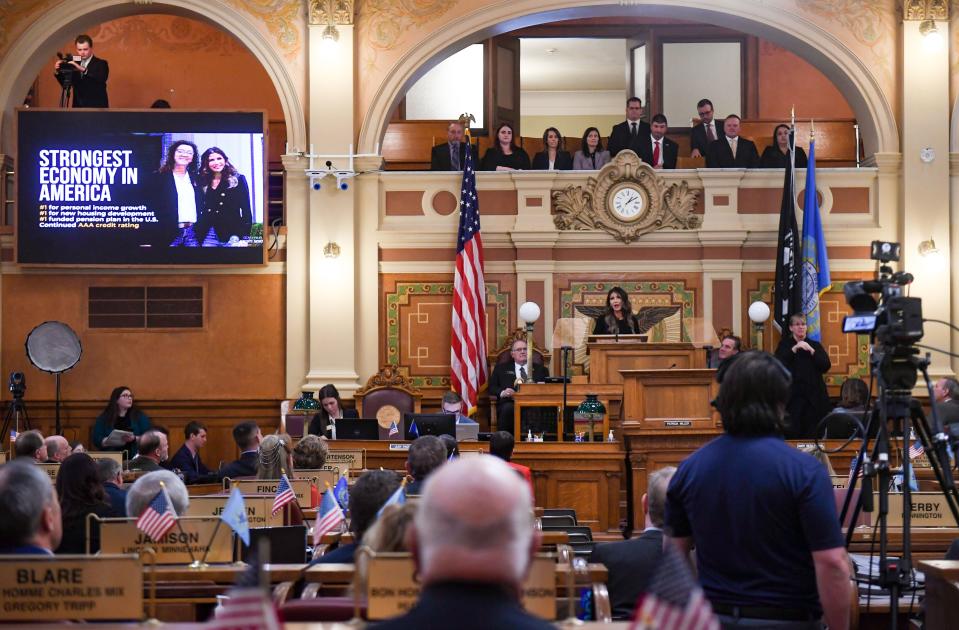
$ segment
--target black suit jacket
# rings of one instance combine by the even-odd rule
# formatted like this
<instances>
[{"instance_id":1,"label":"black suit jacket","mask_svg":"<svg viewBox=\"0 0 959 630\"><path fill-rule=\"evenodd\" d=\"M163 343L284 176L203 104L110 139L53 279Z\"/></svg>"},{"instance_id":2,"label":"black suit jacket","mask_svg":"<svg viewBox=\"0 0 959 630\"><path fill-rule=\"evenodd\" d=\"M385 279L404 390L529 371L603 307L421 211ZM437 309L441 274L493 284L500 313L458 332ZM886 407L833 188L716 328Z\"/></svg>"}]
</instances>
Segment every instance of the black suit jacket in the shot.
<instances>
[{"instance_id":1,"label":"black suit jacket","mask_svg":"<svg viewBox=\"0 0 959 630\"><path fill-rule=\"evenodd\" d=\"M663 153L663 169L676 169L678 154L678 144L664 136L661 141L661 145ZM639 154L642 160L648 164L653 165L653 142L650 135L645 135L641 147L642 153Z\"/></svg>"},{"instance_id":2,"label":"black suit jacket","mask_svg":"<svg viewBox=\"0 0 959 630\"><path fill-rule=\"evenodd\" d=\"M725 136L720 137L709 146L706 156L706 168L758 168L760 160L757 148L753 142L740 136L738 142L736 155L734 160L731 148Z\"/></svg>"},{"instance_id":3,"label":"black suit jacket","mask_svg":"<svg viewBox=\"0 0 959 630\"><path fill-rule=\"evenodd\" d=\"M156 172L152 184L152 208L156 212L157 223L145 230L146 241L156 247L168 247L179 232L178 195L174 178L173 172ZM190 179L193 189L197 212L198 222L203 218L203 208L204 198L196 177L191 174Z\"/></svg>"},{"instance_id":4,"label":"black suit jacket","mask_svg":"<svg viewBox=\"0 0 959 630\"><path fill-rule=\"evenodd\" d=\"M608 148L611 158L624 149L630 149L642 157L642 140L644 137L648 138L650 134L650 125L644 121L639 121L638 128L638 132L636 136L632 136L629 123L625 121L614 126L610 134L608 144Z\"/></svg>"},{"instance_id":5,"label":"black suit jacket","mask_svg":"<svg viewBox=\"0 0 959 630\"><path fill-rule=\"evenodd\" d=\"M496 365L490 378L488 389L490 394L498 397L501 391L507 388L511 388L516 389L515 382L518 377L514 368L515 364L511 358L507 362ZM549 374L548 370L544 365L533 362L533 382L542 382Z\"/></svg>"},{"instance_id":6,"label":"black suit jacket","mask_svg":"<svg viewBox=\"0 0 959 630\"><path fill-rule=\"evenodd\" d=\"M554 164L554 170L572 170L572 156L566 151L558 151L556 157ZM547 151L542 151L535 154L532 163L531 170L548 170L549 166Z\"/></svg>"},{"instance_id":7,"label":"black suit jacket","mask_svg":"<svg viewBox=\"0 0 959 630\"><path fill-rule=\"evenodd\" d=\"M698 149L704 158L707 154L710 142L707 138L705 127L702 122L692 128L690 137L691 143L691 149ZM713 129L717 139L723 134L723 126L722 121L713 120Z\"/></svg>"},{"instance_id":8,"label":"black suit jacket","mask_svg":"<svg viewBox=\"0 0 959 630\"><path fill-rule=\"evenodd\" d=\"M451 164L449 143L443 143L432 148L431 155L431 162L430 171L450 171L454 170ZM462 141L459 145L459 152L461 171L464 164L466 143ZM472 157L475 165L478 161L478 151L476 145L472 145Z\"/></svg>"},{"instance_id":9,"label":"black suit jacket","mask_svg":"<svg viewBox=\"0 0 959 630\"><path fill-rule=\"evenodd\" d=\"M959 401L953 400L935 403L939 418L944 425L953 424L959 422Z\"/></svg>"},{"instance_id":10,"label":"black suit jacket","mask_svg":"<svg viewBox=\"0 0 959 630\"><path fill-rule=\"evenodd\" d=\"M72 107L77 108L109 108L106 85L109 73L109 67L107 61L93 56L87 66L85 74L78 71L73 72L73 98ZM63 81L61 75L57 74L57 79L62 85Z\"/></svg>"},{"instance_id":11,"label":"black suit jacket","mask_svg":"<svg viewBox=\"0 0 959 630\"><path fill-rule=\"evenodd\" d=\"M331 437L329 433L330 423L326 413L320 413L313 416L308 427L308 433L320 436ZM353 409L343 409L343 419L358 419L359 417L357 410Z\"/></svg>"},{"instance_id":12,"label":"black suit jacket","mask_svg":"<svg viewBox=\"0 0 959 630\"><path fill-rule=\"evenodd\" d=\"M239 459L222 466L218 473L219 478L229 477L230 479L242 477L251 477L256 475L256 468L258 456L256 451L250 451L241 454Z\"/></svg>"},{"instance_id":13,"label":"black suit jacket","mask_svg":"<svg viewBox=\"0 0 959 630\"><path fill-rule=\"evenodd\" d=\"M663 535L661 530L647 530L638 538L615 543L596 544L588 562L604 564L608 570L608 587L613 619L626 619L630 618L640 594L645 591L662 557Z\"/></svg>"}]
</instances>

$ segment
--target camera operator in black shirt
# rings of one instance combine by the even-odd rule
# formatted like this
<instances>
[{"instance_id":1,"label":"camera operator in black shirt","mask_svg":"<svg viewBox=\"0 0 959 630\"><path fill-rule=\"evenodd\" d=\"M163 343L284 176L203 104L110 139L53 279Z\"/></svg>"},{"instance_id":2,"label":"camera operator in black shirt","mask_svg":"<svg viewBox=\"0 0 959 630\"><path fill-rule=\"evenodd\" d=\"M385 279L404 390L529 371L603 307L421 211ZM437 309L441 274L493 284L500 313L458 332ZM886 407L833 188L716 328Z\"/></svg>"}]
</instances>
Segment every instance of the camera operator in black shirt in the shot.
<instances>
[{"instance_id":1,"label":"camera operator in black shirt","mask_svg":"<svg viewBox=\"0 0 959 630\"><path fill-rule=\"evenodd\" d=\"M76 55L57 54L61 58L55 65L55 76L63 88L66 97L71 89L73 93L72 104L73 108L105 108L109 107L106 85L109 73L108 61L93 56L93 41L90 36L83 34L75 38ZM61 106L66 106L65 99L61 99Z\"/></svg>"}]
</instances>

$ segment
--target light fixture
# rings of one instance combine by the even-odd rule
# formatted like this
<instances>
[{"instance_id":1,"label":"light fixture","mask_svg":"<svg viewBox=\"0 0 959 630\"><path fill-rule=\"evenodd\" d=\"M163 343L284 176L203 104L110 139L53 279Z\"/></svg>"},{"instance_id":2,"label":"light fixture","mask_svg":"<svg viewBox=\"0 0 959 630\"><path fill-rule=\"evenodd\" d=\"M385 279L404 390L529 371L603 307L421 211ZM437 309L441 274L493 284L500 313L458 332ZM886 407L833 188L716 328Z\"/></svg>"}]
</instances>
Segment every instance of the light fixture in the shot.
<instances>
[{"instance_id":1,"label":"light fixture","mask_svg":"<svg viewBox=\"0 0 959 630\"><path fill-rule=\"evenodd\" d=\"M326 44L330 44L334 43L338 41L339 35L338 31L333 23L329 23L324 29L321 35L321 40Z\"/></svg>"},{"instance_id":2,"label":"light fixture","mask_svg":"<svg viewBox=\"0 0 959 630\"><path fill-rule=\"evenodd\" d=\"M936 25L934 20L930 19L926 19L921 22L919 26L919 31L923 39L923 47L930 51L938 51L942 46L943 42L943 38Z\"/></svg>"},{"instance_id":3,"label":"light fixture","mask_svg":"<svg viewBox=\"0 0 959 630\"><path fill-rule=\"evenodd\" d=\"M328 258L335 258L339 256L341 252L341 248L335 241L330 241L324 246L323 250L324 256Z\"/></svg>"},{"instance_id":4,"label":"light fixture","mask_svg":"<svg viewBox=\"0 0 959 630\"><path fill-rule=\"evenodd\" d=\"M541 309L536 303L528 301L524 303L519 307L518 312L520 319L526 324L525 329L526 339L528 352L527 353L526 371L527 375L526 382L533 382L533 336L534 324L539 318L541 313Z\"/></svg>"},{"instance_id":5,"label":"light fixture","mask_svg":"<svg viewBox=\"0 0 959 630\"><path fill-rule=\"evenodd\" d=\"M757 343L755 347L760 350L764 350L763 335L763 328L770 315L770 309L768 305L761 301L756 301L751 303L747 311L749 319L753 322L756 336Z\"/></svg>"},{"instance_id":6,"label":"light fixture","mask_svg":"<svg viewBox=\"0 0 959 630\"><path fill-rule=\"evenodd\" d=\"M310 391L302 391L301 396L293 405L292 409L296 411L309 411L318 410L320 406L318 401L314 397L314 392Z\"/></svg>"},{"instance_id":7,"label":"light fixture","mask_svg":"<svg viewBox=\"0 0 959 630\"><path fill-rule=\"evenodd\" d=\"M531 326L534 323L539 319L541 312L540 306L533 302L524 302L519 309L519 316L522 321Z\"/></svg>"}]
</instances>

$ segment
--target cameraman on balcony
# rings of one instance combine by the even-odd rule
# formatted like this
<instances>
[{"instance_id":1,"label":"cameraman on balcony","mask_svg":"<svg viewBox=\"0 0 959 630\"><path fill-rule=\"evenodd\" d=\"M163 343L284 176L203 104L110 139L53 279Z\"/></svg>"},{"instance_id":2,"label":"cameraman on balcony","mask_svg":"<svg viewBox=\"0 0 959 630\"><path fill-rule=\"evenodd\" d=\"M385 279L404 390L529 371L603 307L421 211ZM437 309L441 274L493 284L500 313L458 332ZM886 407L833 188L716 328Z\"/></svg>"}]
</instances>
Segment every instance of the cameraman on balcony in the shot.
<instances>
[{"instance_id":1,"label":"cameraman on balcony","mask_svg":"<svg viewBox=\"0 0 959 630\"><path fill-rule=\"evenodd\" d=\"M72 107L77 108L105 108L109 107L106 85L109 73L109 67L107 61L93 56L93 39L84 33L75 39L76 55L59 61L55 64L56 76L58 81L65 90L72 86L73 92Z\"/></svg>"}]
</instances>

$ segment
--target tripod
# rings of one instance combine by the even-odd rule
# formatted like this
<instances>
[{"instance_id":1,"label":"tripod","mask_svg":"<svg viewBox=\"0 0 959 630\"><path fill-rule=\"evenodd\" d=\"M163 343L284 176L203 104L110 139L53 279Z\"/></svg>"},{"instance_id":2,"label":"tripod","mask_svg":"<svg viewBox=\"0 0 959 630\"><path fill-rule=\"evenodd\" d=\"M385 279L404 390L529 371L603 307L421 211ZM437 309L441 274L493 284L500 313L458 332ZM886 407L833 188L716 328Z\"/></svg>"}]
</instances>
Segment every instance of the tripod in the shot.
<instances>
[{"instance_id":1,"label":"tripod","mask_svg":"<svg viewBox=\"0 0 959 630\"><path fill-rule=\"evenodd\" d=\"M12 422L14 430L21 433L21 421L24 430L30 430L31 428L25 404L21 395L14 397L7 409L4 416L4 423L0 435L7 435Z\"/></svg>"},{"instance_id":2,"label":"tripod","mask_svg":"<svg viewBox=\"0 0 959 630\"><path fill-rule=\"evenodd\" d=\"M947 449L948 442L936 409L933 404L931 428L918 402L911 395L918 369L923 375L930 400L934 400L931 382L928 375L929 358L916 358L914 348L897 348L874 354L872 367L880 388L878 404L869 418L848 487L840 517L840 523L849 523L845 546L850 546L855 525L862 510L872 511L872 478L878 477L880 562L881 572L876 583L890 592L890 629L895 630L898 622L899 595L904 586L908 586L912 568L910 532L911 528L911 491L909 484L911 463L908 454L908 443L914 426L954 519L959 523L959 498L949 464ZM890 434L888 423L889 418L901 420L903 439L902 476L903 514L901 558L897 561L888 558L888 526L890 467ZM854 507L851 521L846 519L859 474L863 470L863 491ZM869 438L876 423L876 437L871 460L865 459Z\"/></svg>"}]
</instances>

